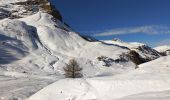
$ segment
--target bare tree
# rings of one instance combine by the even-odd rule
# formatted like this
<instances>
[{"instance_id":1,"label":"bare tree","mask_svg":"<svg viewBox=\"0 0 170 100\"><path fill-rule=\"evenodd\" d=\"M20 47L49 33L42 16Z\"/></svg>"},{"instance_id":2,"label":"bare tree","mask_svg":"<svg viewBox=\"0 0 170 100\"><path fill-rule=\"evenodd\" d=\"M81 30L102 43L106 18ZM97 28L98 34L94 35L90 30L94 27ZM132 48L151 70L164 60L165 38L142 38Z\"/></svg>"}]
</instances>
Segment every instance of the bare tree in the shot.
<instances>
[{"instance_id":1,"label":"bare tree","mask_svg":"<svg viewBox=\"0 0 170 100\"><path fill-rule=\"evenodd\" d=\"M82 69L79 65L75 59L71 59L67 65L63 68L65 72L65 74L64 74L66 78L79 78L83 77L82 73Z\"/></svg>"}]
</instances>

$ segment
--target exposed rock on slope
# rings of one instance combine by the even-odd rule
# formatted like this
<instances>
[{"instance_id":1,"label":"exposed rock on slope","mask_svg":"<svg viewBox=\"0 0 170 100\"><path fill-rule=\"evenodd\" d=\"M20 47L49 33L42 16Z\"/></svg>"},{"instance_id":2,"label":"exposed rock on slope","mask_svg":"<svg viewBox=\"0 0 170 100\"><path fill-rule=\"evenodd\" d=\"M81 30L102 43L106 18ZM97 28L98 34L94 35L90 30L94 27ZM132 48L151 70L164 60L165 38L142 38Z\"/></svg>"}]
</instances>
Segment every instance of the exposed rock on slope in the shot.
<instances>
[{"instance_id":1,"label":"exposed rock on slope","mask_svg":"<svg viewBox=\"0 0 170 100\"><path fill-rule=\"evenodd\" d=\"M6 63L4 70L22 72L26 72L30 74L39 74L41 71L43 74L50 73L56 73L59 75L63 75L63 68L69 59L75 58L80 64L83 68L83 76L88 77L99 75L106 72L110 74L120 73L124 71L135 69L136 65L131 60L127 58L126 53L128 55L129 49L119 46L104 44L98 41L89 42L73 31L66 25L60 21L62 19L53 15L54 14L50 15L53 11L50 3L46 0L42 1L38 0L22 0L18 1L16 0L12 0L9 2L2 1L1 4L3 9L13 14L10 15L15 15L20 16L14 19L8 19L12 17L10 16L3 17L6 19L1 19L0 24L1 25L0 32L1 36L8 37L0 41L2 46L7 44L14 48L10 48L10 51L3 47L3 51L4 50L16 58L18 58L10 62ZM97 57L105 56L106 58L113 59L108 61L107 59L98 61ZM8 60L11 56L6 55L2 58ZM110 69L104 66L109 64ZM16 51L14 55L10 53L14 53L14 49Z\"/></svg>"},{"instance_id":2,"label":"exposed rock on slope","mask_svg":"<svg viewBox=\"0 0 170 100\"><path fill-rule=\"evenodd\" d=\"M114 40L103 41L104 43L116 45L122 46L127 48L131 50L130 51L128 55L128 56L132 61L138 65L139 64L147 62L155 59L160 57L161 55L160 53L148 46L144 44L135 42L127 43L122 41L118 39L112 39Z\"/></svg>"},{"instance_id":3,"label":"exposed rock on slope","mask_svg":"<svg viewBox=\"0 0 170 100\"><path fill-rule=\"evenodd\" d=\"M32 15L40 11L42 11L48 13L52 15L59 20L62 21L62 17L59 11L52 5L51 4L48 0L17 0L19 1L12 0L8 0L6 3L6 0L1 0L0 3L1 1L0 12L0 19L7 18L7 17L10 18L21 18L27 16Z\"/></svg>"},{"instance_id":4,"label":"exposed rock on slope","mask_svg":"<svg viewBox=\"0 0 170 100\"><path fill-rule=\"evenodd\" d=\"M131 60L137 65L147 62L148 62L148 60L141 57L136 51L132 50L131 50L128 55L127 55L130 60Z\"/></svg>"},{"instance_id":5,"label":"exposed rock on slope","mask_svg":"<svg viewBox=\"0 0 170 100\"><path fill-rule=\"evenodd\" d=\"M42 10L43 8L36 4L33 6L28 3L27 5L23 4L24 0L1 0L0 7L5 11L0 13L2 16L0 22L0 81L0 100L2 96L2 98L7 100L10 99L25 99L33 94L46 85L55 80L59 78L63 78L64 73L63 68L70 59L74 58L80 65L83 69L82 72L84 77L104 76L108 76L125 72L135 69L136 65L130 60L123 61L122 59L126 59L126 56L120 56L128 53L129 49L118 46L104 44L100 42L96 41L90 42L83 38L77 33L71 30L68 26L61 22L61 18L50 14L50 12ZM110 58L100 61L96 58L103 56ZM2 83L7 80L9 84ZM109 67L104 66L107 64ZM49 4L48 2L44 5Z\"/></svg>"}]
</instances>

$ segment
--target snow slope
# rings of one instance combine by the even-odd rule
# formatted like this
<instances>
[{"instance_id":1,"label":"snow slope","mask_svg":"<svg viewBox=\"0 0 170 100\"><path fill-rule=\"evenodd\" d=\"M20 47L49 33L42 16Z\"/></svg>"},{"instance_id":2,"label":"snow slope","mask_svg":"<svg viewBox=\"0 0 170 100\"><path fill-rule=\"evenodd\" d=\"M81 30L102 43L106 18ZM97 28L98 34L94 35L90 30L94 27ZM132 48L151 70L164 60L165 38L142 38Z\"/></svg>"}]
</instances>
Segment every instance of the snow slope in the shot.
<instances>
[{"instance_id":1,"label":"snow slope","mask_svg":"<svg viewBox=\"0 0 170 100\"><path fill-rule=\"evenodd\" d=\"M9 76L0 76L0 100L23 100L29 96L34 94L35 93L39 90L46 86L54 81L54 80L51 79L31 77L23 78L22 77L18 78Z\"/></svg>"},{"instance_id":2,"label":"snow slope","mask_svg":"<svg viewBox=\"0 0 170 100\"><path fill-rule=\"evenodd\" d=\"M115 44L111 43L111 44L98 41L91 42L86 40L66 25L57 17L51 14L51 10L44 11L40 5L51 8L49 2L45 2L45 4L40 4L39 0L34 5L33 2L25 2L25 0L1 0L0 3L0 70L0 100L23 99L30 97L31 100L51 100L55 97L62 100L65 99L85 100L90 99L103 99L101 100L117 99L126 96L146 92L150 92L169 90L169 83L167 75L169 75L169 66L165 71L163 67L148 67L147 65L136 70L136 64L127 56L133 47L142 57L151 59L159 57L159 54L151 49L146 50L145 45L136 43L129 44L127 48L125 43ZM74 58L78 62L83 69L82 74L83 72L84 79L64 79L64 73L63 69L69 60ZM144 53L138 48L141 47L145 51ZM42 89L39 93L35 93L41 89ZM53 84L46 86L52 82ZM19 1L21 3L15 3ZM162 58L157 61L161 61ZM169 62L164 59L167 63ZM48 86L43 89L42 88Z\"/></svg>"},{"instance_id":3,"label":"snow slope","mask_svg":"<svg viewBox=\"0 0 170 100\"><path fill-rule=\"evenodd\" d=\"M119 46L105 44L101 42L90 42L84 39L77 33L72 30L62 22L55 17L51 15L51 14L41 10L31 10L27 8L33 6L28 4L24 5L26 3L17 4L18 1L14 0L0 0L0 15L0 51L0 85L3 87L0 87L0 98L3 98L4 100L13 99L24 99L28 97L40 89L52 82L59 79L64 78L64 73L63 68L70 59L76 59L77 61L83 69L83 76L86 77L113 76L111 75L119 74L130 71L135 69L136 65L126 56L130 50L126 48ZM98 59L103 57L103 61ZM44 79L44 83L42 83L41 79ZM9 84L5 84L6 79ZM40 6L35 5L36 9ZM30 83L27 81L31 80ZM30 87L29 89L26 87Z\"/></svg>"},{"instance_id":4,"label":"snow slope","mask_svg":"<svg viewBox=\"0 0 170 100\"><path fill-rule=\"evenodd\" d=\"M90 76L94 76L101 71L110 70L113 74L121 72L121 71L116 72L115 70L120 70L125 71L125 69L130 70L134 69L137 66L133 62L129 60L118 63L113 61L119 59L122 55L129 52L129 50L125 48L118 46L107 45L100 42L89 42L85 40L76 33L72 31L58 20L54 21L52 16L46 13L38 12L37 14L16 20L5 19L0 21L1 29L1 34L5 37L9 37L2 40L2 46L7 46L5 45L16 47L17 45L17 50L16 57L24 52L24 55L17 59L12 63L8 63L6 70L11 71L23 72L25 71L29 73L36 73L31 70L37 70L37 73L41 71L58 73L62 74L63 69L62 68L68 60L74 58L78 60L83 67L85 72L83 73ZM113 59L110 63L110 68L105 67L103 62L96 59L101 56L105 56L111 59ZM93 69L90 73L87 71L90 67ZM16 56L11 54L11 56L4 58L7 60L12 56ZM11 53L15 50L11 47L10 52ZM10 68L14 65L15 67ZM130 66L123 66L128 65ZM7 48L2 48L5 49Z\"/></svg>"},{"instance_id":5,"label":"snow slope","mask_svg":"<svg viewBox=\"0 0 170 100\"><path fill-rule=\"evenodd\" d=\"M165 54L166 55L170 55L170 46L166 45L162 46L156 47L154 49L161 53Z\"/></svg>"},{"instance_id":6,"label":"snow slope","mask_svg":"<svg viewBox=\"0 0 170 100\"><path fill-rule=\"evenodd\" d=\"M153 92L142 93L129 96L119 99L116 100L169 100L170 98L170 92L168 89L167 91Z\"/></svg>"},{"instance_id":7,"label":"snow slope","mask_svg":"<svg viewBox=\"0 0 170 100\"><path fill-rule=\"evenodd\" d=\"M28 1L26 0L0 0L0 4L6 4L18 2Z\"/></svg>"},{"instance_id":8,"label":"snow slope","mask_svg":"<svg viewBox=\"0 0 170 100\"><path fill-rule=\"evenodd\" d=\"M136 42L131 42L127 43L129 42L124 42L118 39L114 39L112 40L104 40L103 42L110 44L112 44L126 47L133 51L137 52L140 56L142 58L146 60L147 61L153 60L160 57L162 55L158 54L160 53L158 52L145 44Z\"/></svg>"},{"instance_id":9,"label":"snow slope","mask_svg":"<svg viewBox=\"0 0 170 100\"><path fill-rule=\"evenodd\" d=\"M30 100L55 100L56 98L59 100L111 100L166 100L170 99L169 95L170 87L170 56L166 56L168 57L163 57L153 61L140 65L140 68L136 70L132 71L128 73L114 76L100 77L96 78L76 79L66 79L60 80L46 87L35 94L29 98L27 99Z\"/></svg>"}]
</instances>

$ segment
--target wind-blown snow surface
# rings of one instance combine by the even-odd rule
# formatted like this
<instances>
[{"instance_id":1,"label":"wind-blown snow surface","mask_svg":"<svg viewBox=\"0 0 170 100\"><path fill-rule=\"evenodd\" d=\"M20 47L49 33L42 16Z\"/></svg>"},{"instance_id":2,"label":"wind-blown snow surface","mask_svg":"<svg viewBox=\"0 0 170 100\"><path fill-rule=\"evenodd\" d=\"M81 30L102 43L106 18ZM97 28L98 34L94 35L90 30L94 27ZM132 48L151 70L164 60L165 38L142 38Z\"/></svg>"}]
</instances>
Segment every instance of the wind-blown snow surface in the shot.
<instances>
[{"instance_id":1,"label":"wind-blown snow surface","mask_svg":"<svg viewBox=\"0 0 170 100\"><path fill-rule=\"evenodd\" d=\"M92 78L80 79L64 79L56 82L46 87L29 98L27 99L30 100L81 100L169 100L170 98L170 56L166 56L168 57L163 57L153 61L140 65L140 68L138 69L125 74L117 75L116 76Z\"/></svg>"}]
</instances>

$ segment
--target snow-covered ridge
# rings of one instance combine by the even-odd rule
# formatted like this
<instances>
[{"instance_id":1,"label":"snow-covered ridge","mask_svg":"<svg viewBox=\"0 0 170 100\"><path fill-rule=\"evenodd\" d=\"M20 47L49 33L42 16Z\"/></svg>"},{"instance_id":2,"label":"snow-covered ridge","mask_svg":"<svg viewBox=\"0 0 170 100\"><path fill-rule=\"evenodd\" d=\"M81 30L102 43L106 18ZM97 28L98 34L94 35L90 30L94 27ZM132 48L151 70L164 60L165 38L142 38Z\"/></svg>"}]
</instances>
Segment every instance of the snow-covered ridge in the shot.
<instances>
[{"instance_id":1,"label":"snow-covered ridge","mask_svg":"<svg viewBox=\"0 0 170 100\"><path fill-rule=\"evenodd\" d=\"M102 41L107 43L114 44L127 47L131 49L135 49L139 47L139 46L143 46L147 45L142 43L136 42L125 42L118 39L115 39L111 40L102 40Z\"/></svg>"},{"instance_id":2,"label":"snow-covered ridge","mask_svg":"<svg viewBox=\"0 0 170 100\"><path fill-rule=\"evenodd\" d=\"M170 46L166 45L157 47L153 48L160 52L164 52L166 50L170 49Z\"/></svg>"},{"instance_id":3,"label":"snow-covered ridge","mask_svg":"<svg viewBox=\"0 0 170 100\"><path fill-rule=\"evenodd\" d=\"M0 4L6 4L19 2L24 2L29 0L0 0Z\"/></svg>"},{"instance_id":4,"label":"snow-covered ridge","mask_svg":"<svg viewBox=\"0 0 170 100\"><path fill-rule=\"evenodd\" d=\"M142 58L146 60L147 61L149 61L157 58L161 56L159 53L160 52L158 52L145 44L136 42L131 42L127 43L129 42L124 42L120 40L114 39L112 40L104 40L103 42L110 44L117 45L129 48L131 50L137 52L140 56Z\"/></svg>"},{"instance_id":5,"label":"snow-covered ridge","mask_svg":"<svg viewBox=\"0 0 170 100\"><path fill-rule=\"evenodd\" d=\"M166 45L162 46L156 47L154 49L161 53L165 55L170 55L170 46Z\"/></svg>"}]
</instances>

